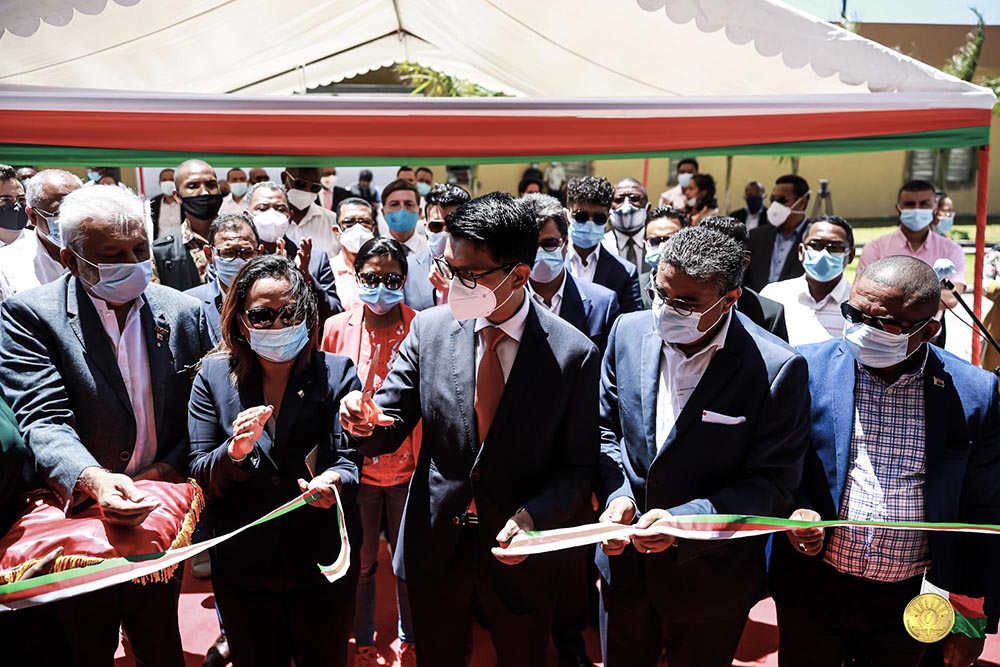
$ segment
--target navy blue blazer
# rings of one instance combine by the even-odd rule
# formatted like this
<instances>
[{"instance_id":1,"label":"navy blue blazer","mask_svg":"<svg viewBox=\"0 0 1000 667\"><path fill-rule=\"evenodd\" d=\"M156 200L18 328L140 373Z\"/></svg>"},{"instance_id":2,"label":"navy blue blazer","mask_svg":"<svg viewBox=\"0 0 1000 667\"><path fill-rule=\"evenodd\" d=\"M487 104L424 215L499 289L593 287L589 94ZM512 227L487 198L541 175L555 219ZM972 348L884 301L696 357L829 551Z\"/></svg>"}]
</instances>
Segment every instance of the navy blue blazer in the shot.
<instances>
[{"instance_id":1,"label":"navy blue blazer","mask_svg":"<svg viewBox=\"0 0 1000 667\"><path fill-rule=\"evenodd\" d=\"M312 282L312 288L317 300L318 308L319 322L325 322L329 317L344 311L336 290L335 277L326 252L314 247L310 257L308 269ZM298 251L298 247L291 239L284 237L287 258L294 259Z\"/></svg>"},{"instance_id":2,"label":"navy blue blazer","mask_svg":"<svg viewBox=\"0 0 1000 667\"><path fill-rule=\"evenodd\" d=\"M392 369L374 400L396 423L361 440L358 449L368 457L394 451L422 419L422 442L409 492L393 564L398 576L425 584L450 575L448 567L462 531L459 520L474 497L479 518L480 567L486 570L508 605L516 609L530 608L552 581L554 567L563 561L558 555L535 556L514 567L501 564L490 555L497 533L520 507L529 511L538 530L566 526L590 501L599 451L597 392L600 355L594 345L577 330L548 311L530 304L524 332L492 425L480 448L474 409L476 363L474 320L456 321L446 305L418 313Z\"/></svg>"},{"instance_id":3,"label":"navy blue blazer","mask_svg":"<svg viewBox=\"0 0 1000 667\"><path fill-rule=\"evenodd\" d=\"M795 499L808 438L809 402L806 361L784 343L737 312L730 323L725 345L717 351L659 452L656 443L656 407L662 344L649 311L620 316L613 328L604 360L601 385L601 422L602 450L598 496L603 506L620 495L632 499L641 513L653 508L668 509L673 515L722 513L787 516ZM707 621L746 613L765 593L765 538L748 538L725 542L679 541L678 546L657 554L639 554L631 547L619 556L609 557L597 548L597 564L605 581L618 588L646 587L650 595L677 602L675 621ZM705 409L740 421L731 425L704 420Z\"/></svg>"},{"instance_id":4,"label":"navy blue blazer","mask_svg":"<svg viewBox=\"0 0 1000 667\"><path fill-rule=\"evenodd\" d=\"M407 279L404 285L404 303L416 311L424 310L437 305L437 298L436 291L429 279L429 275L433 260L429 248L407 256Z\"/></svg>"},{"instance_id":5,"label":"navy blue blazer","mask_svg":"<svg viewBox=\"0 0 1000 667\"><path fill-rule=\"evenodd\" d=\"M593 282L603 286L614 292L617 296L621 313L627 313L642 310L643 305L640 292L639 275L636 265L612 253L602 249L599 255L595 271Z\"/></svg>"},{"instance_id":6,"label":"navy blue blazer","mask_svg":"<svg viewBox=\"0 0 1000 667\"><path fill-rule=\"evenodd\" d=\"M996 377L937 347L930 346L924 373L926 444L925 512L927 522L1000 523L1000 415ZM811 443L806 456L798 507L812 508L825 519L836 519L850 465L849 456L855 410L854 393L856 362L838 339L798 348L808 363L811 398ZM1000 578L993 575L1000 558L1000 546L993 536L927 533L932 565L928 579L949 591L985 598L991 631L995 633L1000 612ZM771 585L776 597L802 582L822 561L822 556L808 557L793 551L785 536L776 536L772 548Z\"/></svg>"},{"instance_id":7,"label":"navy blue blazer","mask_svg":"<svg viewBox=\"0 0 1000 667\"><path fill-rule=\"evenodd\" d=\"M567 270L565 276L566 280L559 312L560 317L567 321L589 338L603 354L612 325L620 313L617 297L614 292L600 285L583 280L577 282Z\"/></svg>"},{"instance_id":8,"label":"navy blue blazer","mask_svg":"<svg viewBox=\"0 0 1000 667\"><path fill-rule=\"evenodd\" d=\"M184 291L188 295L199 300L209 332L210 339L213 346L219 345L221 339L220 320L222 299L218 284L214 278L205 283Z\"/></svg>"},{"instance_id":9,"label":"navy blue blazer","mask_svg":"<svg viewBox=\"0 0 1000 667\"><path fill-rule=\"evenodd\" d=\"M362 389L352 362L346 357L315 352L302 369L292 373L285 391L273 439L265 429L252 453L238 464L227 455L233 421L243 409L266 404L258 372L236 387L231 380L228 355L214 354L206 357L191 390L188 421L190 473L204 489L207 500L203 521L214 535L223 534L258 518L300 494L297 478L310 479L304 458L318 446L316 474L332 469L340 474L349 534L356 553L360 544L360 521L355 501L360 474L361 458L345 447L338 415L340 401L349 391ZM246 532L217 547L213 553L213 575L250 589L282 592L295 587L327 585L316 564L331 565L339 552L339 533L335 510L308 506Z\"/></svg>"}]
</instances>

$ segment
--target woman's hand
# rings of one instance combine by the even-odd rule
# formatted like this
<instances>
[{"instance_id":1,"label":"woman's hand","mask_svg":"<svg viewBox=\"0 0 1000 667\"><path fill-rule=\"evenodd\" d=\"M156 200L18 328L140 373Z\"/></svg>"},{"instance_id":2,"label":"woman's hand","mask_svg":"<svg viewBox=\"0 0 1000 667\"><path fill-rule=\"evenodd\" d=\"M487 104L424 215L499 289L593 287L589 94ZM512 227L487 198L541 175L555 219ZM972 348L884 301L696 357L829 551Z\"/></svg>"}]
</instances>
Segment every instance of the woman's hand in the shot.
<instances>
[{"instance_id":1,"label":"woman's hand","mask_svg":"<svg viewBox=\"0 0 1000 667\"><path fill-rule=\"evenodd\" d=\"M252 452L263 431L268 420L273 413L273 406L268 405L249 408L241 412L233 423L233 436L228 446L228 451L231 458L235 460L241 460Z\"/></svg>"}]
</instances>

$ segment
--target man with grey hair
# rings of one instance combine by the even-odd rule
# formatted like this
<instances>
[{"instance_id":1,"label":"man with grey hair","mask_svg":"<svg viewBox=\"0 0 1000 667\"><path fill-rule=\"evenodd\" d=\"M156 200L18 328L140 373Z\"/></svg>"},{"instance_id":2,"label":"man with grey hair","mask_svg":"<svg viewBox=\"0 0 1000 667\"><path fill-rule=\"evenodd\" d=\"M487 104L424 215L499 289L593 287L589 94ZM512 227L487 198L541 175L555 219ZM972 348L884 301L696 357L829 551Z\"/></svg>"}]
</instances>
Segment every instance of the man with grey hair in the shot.
<instances>
[{"instance_id":1,"label":"man with grey hair","mask_svg":"<svg viewBox=\"0 0 1000 667\"><path fill-rule=\"evenodd\" d=\"M597 490L603 521L648 528L669 515L703 514L787 515L796 494L808 436L809 401L805 360L736 310L744 268L744 249L732 238L715 229L684 228L660 244L661 259L653 284L653 310L621 315L612 330L602 372L601 396L602 453ZM602 639L607 667L654 667L664 650L671 667L731 665L750 609L765 595L765 537L717 542L679 540L644 530L630 540L607 540L597 552L602 581Z\"/></svg>"},{"instance_id":2,"label":"man with grey hair","mask_svg":"<svg viewBox=\"0 0 1000 667\"><path fill-rule=\"evenodd\" d=\"M793 520L901 521L1000 524L1000 402L996 376L928 343L939 331L940 281L930 265L910 256L890 256L871 263L857 278L841 311L845 319L842 337L798 348L807 361L812 399L810 444ZM914 666L921 664L974 665L983 649L985 632L995 633L1000 615L1000 580L994 575L1000 549L994 537L867 528L807 528L786 532L788 539L773 540L769 585L776 603L780 638L779 654L782 666L830 667L841 664ZM927 646L908 635L901 620L909 600L928 590L929 584L954 594L983 599L979 629L955 631L929 650L938 654L920 663Z\"/></svg>"},{"instance_id":3,"label":"man with grey hair","mask_svg":"<svg viewBox=\"0 0 1000 667\"><path fill-rule=\"evenodd\" d=\"M70 272L56 281L16 295L0 305L0 380L34 464L34 472L58 497L68 515L84 504L96 503L106 522L120 526L138 526L158 504L138 491L134 479L183 480L187 470L187 402L191 386L191 369L211 346L199 301L150 282L152 268L142 199L118 186L96 185L67 193L59 209L59 226L63 239L61 258ZM119 626L125 630L139 665L178 665L184 662L176 616L180 582L177 574L169 582L143 585L128 583L58 602L58 610L77 665L110 664L118 644Z\"/></svg>"},{"instance_id":4,"label":"man with grey hair","mask_svg":"<svg viewBox=\"0 0 1000 667\"><path fill-rule=\"evenodd\" d=\"M48 169L37 173L28 183L26 195L26 215L34 229L25 229L22 237L13 243L0 249L0 302L20 292L54 281L66 272L60 256L61 240L58 218L61 201L68 193L83 186L81 179L70 172L57 169Z\"/></svg>"}]
</instances>

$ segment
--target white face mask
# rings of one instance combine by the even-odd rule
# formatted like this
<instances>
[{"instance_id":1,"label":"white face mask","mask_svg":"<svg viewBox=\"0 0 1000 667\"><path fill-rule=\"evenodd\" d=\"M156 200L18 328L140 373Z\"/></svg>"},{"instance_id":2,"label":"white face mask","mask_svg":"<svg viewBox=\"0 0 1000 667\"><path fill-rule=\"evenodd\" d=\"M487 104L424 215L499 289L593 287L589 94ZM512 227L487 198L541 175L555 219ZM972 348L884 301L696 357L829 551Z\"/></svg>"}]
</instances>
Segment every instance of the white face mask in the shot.
<instances>
[{"instance_id":1,"label":"white face mask","mask_svg":"<svg viewBox=\"0 0 1000 667\"><path fill-rule=\"evenodd\" d=\"M325 189L332 191L336 185L337 177L336 173L331 175L321 177L321 183Z\"/></svg>"},{"instance_id":2,"label":"white face mask","mask_svg":"<svg viewBox=\"0 0 1000 667\"><path fill-rule=\"evenodd\" d=\"M487 317L500 308L512 297L516 290L512 292L501 304L496 303L495 291L500 288L512 274L512 269L500 284L493 290L479 283L475 288L468 288L456 277L452 278L449 289L448 303L456 320L476 319L482 317Z\"/></svg>"},{"instance_id":3,"label":"white face mask","mask_svg":"<svg viewBox=\"0 0 1000 667\"><path fill-rule=\"evenodd\" d=\"M774 226L779 227L786 222L789 217L793 214L804 214L804 211L794 210L790 207L774 200L769 206L767 210L767 218L770 224ZM797 205L807 194L793 202L792 206Z\"/></svg>"},{"instance_id":4,"label":"white face mask","mask_svg":"<svg viewBox=\"0 0 1000 667\"><path fill-rule=\"evenodd\" d=\"M349 252L356 255L360 249L365 243L374 238L374 234L361 224L355 224L348 229L340 234L340 240L343 247Z\"/></svg>"},{"instance_id":5,"label":"white face mask","mask_svg":"<svg viewBox=\"0 0 1000 667\"><path fill-rule=\"evenodd\" d=\"M289 220L286 215L272 208L266 210L255 214L253 218L254 224L257 230L260 240L267 243L275 243L285 235L289 226Z\"/></svg>"},{"instance_id":6,"label":"white face mask","mask_svg":"<svg viewBox=\"0 0 1000 667\"><path fill-rule=\"evenodd\" d=\"M644 227L646 219L646 207L639 208L634 207L630 201L626 200L618 209L612 209L611 214L611 223L614 228L626 234L633 234Z\"/></svg>"},{"instance_id":7,"label":"white face mask","mask_svg":"<svg viewBox=\"0 0 1000 667\"><path fill-rule=\"evenodd\" d=\"M686 201L687 205L689 208L693 208L697 205L698 201L699 200L695 197L689 197Z\"/></svg>"},{"instance_id":8,"label":"white face mask","mask_svg":"<svg viewBox=\"0 0 1000 667\"><path fill-rule=\"evenodd\" d=\"M316 200L316 194L306 191L295 189L290 189L287 193L289 204L298 210L305 210Z\"/></svg>"},{"instance_id":9,"label":"white face mask","mask_svg":"<svg viewBox=\"0 0 1000 667\"><path fill-rule=\"evenodd\" d=\"M845 322L843 337L845 346L850 354L863 366L880 369L894 366L906 360L909 355L907 351L910 337L918 333L926 324L922 325L912 332L905 334L894 334L875 328L863 323L857 323Z\"/></svg>"},{"instance_id":10,"label":"white face mask","mask_svg":"<svg viewBox=\"0 0 1000 667\"><path fill-rule=\"evenodd\" d=\"M657 332L663 341L669 344L682 345L690 344L699 340L721 320L725 313L721 313L715 321L703 331L699 330L698 326L704 314L710 311L724 299L724 294L719 300L700 313L694 312L687 316L680 315L664 302L657 299L653 302L652 309L656 324Z\"/></svg>"},{"instance_id":11,"label":"white face mask","mask_svg":"<svg viewBox=\"0 0 1000 667\"><path fill-rule=\"evenodd\" d=\"M679 173L678 176L678 184L682 190L683 189L686 188L691 179L694 174L688 173Z\"/></svg>"},{"instance_id":12,"label":"white face mask","mask_svg":"<svg viewBox=\"0 0 1000 667\"><path fill-rule=\"evenodd\" d=\"M172 196L176 190L175 184L173 180L167 180L159 182L161 194L167 197Z\"/></svg>"}]
</instances>

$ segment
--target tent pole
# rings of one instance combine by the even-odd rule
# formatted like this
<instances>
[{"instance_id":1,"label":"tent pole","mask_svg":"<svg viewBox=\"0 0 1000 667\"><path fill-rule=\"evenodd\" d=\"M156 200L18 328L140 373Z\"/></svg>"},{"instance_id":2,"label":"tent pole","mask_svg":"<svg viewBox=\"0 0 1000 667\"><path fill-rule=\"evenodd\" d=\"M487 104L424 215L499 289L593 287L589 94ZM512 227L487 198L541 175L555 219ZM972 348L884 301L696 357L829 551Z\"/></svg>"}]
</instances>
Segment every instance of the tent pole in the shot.
<instances>
[{"instance_id":1,"label":"tent pole","mask_svg":"<svg viewBox=\"0 0 1000 667\"><path fill-rule=\"evenodd\" d=\"M980 146L978 152L977 186L976 209L976 228L973 309L977 318L982 318L983 279L986 230L990 145ZM980 365L981 347L982 343L978 332L973 331L971 360L974 365Z\"/></svg>"},{"instance_id":2,"label":"tent pole","mask_svg":"<svg viewBox=\"0 0 1000 667\"><path fill-rule=\"evenodd\" d=\"M645 157L643 167L643 173L642 184L644 188L648 188L648 179L650 164L650 159Z\"/></svg>"}]
</instances>

